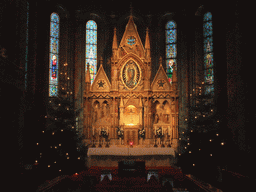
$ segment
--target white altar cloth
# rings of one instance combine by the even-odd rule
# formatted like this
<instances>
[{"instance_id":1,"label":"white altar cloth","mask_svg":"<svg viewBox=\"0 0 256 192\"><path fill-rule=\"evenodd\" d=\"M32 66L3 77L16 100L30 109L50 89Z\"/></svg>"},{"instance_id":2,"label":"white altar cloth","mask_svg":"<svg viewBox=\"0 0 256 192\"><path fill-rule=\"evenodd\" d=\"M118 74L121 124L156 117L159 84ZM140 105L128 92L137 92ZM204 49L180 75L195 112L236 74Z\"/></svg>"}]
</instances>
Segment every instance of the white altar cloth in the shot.
<instances>
[{"instance_id":1,"label":"white altar cloth","mask_svg":"<svg viewBox=\"0 0 256 192\"><path fill-rule=\"evenodd\" d=\"M147 148L142 148L136 147L138 148L115 147L112 147L108 148L89 148L87 155L88 157L94 155L106 155L125 156L132 156L151 155L171 155L175 156L175 153L173 148L160 148L162 147L154 148L155 147Z\"/></svg>"}]
</instances>

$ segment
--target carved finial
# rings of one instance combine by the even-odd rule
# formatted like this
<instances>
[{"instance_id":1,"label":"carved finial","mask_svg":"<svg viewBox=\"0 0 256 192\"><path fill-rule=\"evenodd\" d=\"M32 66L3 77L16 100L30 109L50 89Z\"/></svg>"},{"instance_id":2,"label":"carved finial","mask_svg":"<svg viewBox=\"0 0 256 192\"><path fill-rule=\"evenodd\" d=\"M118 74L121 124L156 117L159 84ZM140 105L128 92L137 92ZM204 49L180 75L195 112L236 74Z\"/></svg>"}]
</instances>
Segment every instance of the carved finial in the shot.
<instances>
[{"instance_id":1,"label":"carved finial","mask_svg":"<svg viewBox=\"0 0 256 192\"><path fill-rule=\"evenodd\" d=\"M146 32L146 36L145 45L145 49L150 49L150 45L149 34L149 30L147 27Z\"/></svg>"},{"instance_id":2,"label":"carved finial","mask_svg":"<svg viewBox=\"0 0 256 192\"><path fill-rule=\"evenodd\" d=\"M162 65L162 57L160 55L159 61L159 65Z\"/></svg>"},{"instance_id":3,"label":"carved finial","mask_svg":"<svg viewBox=\"0 0 256 192\"><path fill-rule=\"evenodd\" d=\"M114 30L114 34L113 39L112 49L118 49L117 40L116 31L117 31L115 26Z\"/></svg>"},{"instance_id":4,"label":"carved finial","mask_svg":"<svg viewBox=\"0 0 256 192\"><path fill-rule=\"evenodd\" d=\"M103 65L103 59L101 55L100 61L100 65Z\"/></svg>"}]
</instances>

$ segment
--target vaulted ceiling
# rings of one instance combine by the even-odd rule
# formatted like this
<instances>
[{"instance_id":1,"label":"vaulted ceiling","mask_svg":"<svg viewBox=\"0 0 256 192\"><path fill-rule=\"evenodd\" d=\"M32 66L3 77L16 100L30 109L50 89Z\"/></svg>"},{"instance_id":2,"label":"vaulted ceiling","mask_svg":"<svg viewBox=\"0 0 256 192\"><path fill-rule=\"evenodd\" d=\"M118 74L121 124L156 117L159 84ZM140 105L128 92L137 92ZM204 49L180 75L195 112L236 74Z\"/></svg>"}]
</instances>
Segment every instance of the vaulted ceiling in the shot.
<instances>
[{"instance_id":1,"label":"vaulted ceiling","mask_svg":"<svg viewBox=\"0 0 256 192\"><path fill-rule=\"evenodd\" d=\"M115 16L119 17L123 15L131 13L131 8L132 6L132 11L134 15L139 15L143 16L152 15L159 15L159 14L163 15L169 13L175 13L185 11L191 11L195 13L199 6L206 2L202 0L195 0L191 1L183 0L175 0L177 1L172 0L166 1L167 0L149 1L136 1L112 0L108 1L96 0L74 0L70 1L56 0L45 0L45 1L59 4L63 6L63 8L69 11L75 11L77 10L89 12L95 12L93 13L109 16Z\"/></svg>"}]
</instances>

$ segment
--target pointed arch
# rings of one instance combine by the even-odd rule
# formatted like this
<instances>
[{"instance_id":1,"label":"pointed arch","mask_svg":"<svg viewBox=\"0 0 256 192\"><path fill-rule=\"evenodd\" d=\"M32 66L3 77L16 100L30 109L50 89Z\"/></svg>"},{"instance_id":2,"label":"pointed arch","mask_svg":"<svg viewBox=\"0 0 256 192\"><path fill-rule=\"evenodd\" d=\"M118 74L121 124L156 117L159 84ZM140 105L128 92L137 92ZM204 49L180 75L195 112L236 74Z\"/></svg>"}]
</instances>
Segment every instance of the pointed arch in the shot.
<instances>
[{"instance_id":1,"label":"pointed arch","mask_svg":"<svg viewBox=\"0 0 256 192\"><path fill-rule=\"evenodd\" d=\"M94 80L96 75L97 69L97 25L95 21L93 20L89 20L86 24L86 64L88 64L89 62L90 70L91 83L93 83Z\"/></svg>"},{"instance_id":2,"label":"pointed arch","mask_svg":"<svg viewBox=\"0 0 256 192\"><path fill-rule=\"evenodd\" d=\"M172 20L170 21L168 21L166 25L166 70L168 71L166 71L168 78L169 82L172 83L172 78L174 66L176 67L177 58L176 60L177 54L177 29L176 22Z\"/></svg>"},{"instance_id":3,"label":"pointed arch","mask_svg":"<svg viewBox=\"0 0 256 192\"><path fill-rule=\"evenodd\" d=\"M205 93L208 94L213 94L214 92L214 80L213 61L213 31L212 20L212 16L211 12L208 12L204 14L203 19L203 33L204 41L203 39L204 49L204 75L205 89Z\"/></svg>"},{"instance_id":4,"label":"pointed arch","mask_svg":"<svg viewBox=\"0 0 256 192\"><path fill-rule=\"evenodd\" d=\"M49 95L50 97L57 96L58 94L58 79L59 57L59 27L60 19L58 14L54 12L53 12L50 17L50 43L49 62Z\"/></svg>"}]
</instances>

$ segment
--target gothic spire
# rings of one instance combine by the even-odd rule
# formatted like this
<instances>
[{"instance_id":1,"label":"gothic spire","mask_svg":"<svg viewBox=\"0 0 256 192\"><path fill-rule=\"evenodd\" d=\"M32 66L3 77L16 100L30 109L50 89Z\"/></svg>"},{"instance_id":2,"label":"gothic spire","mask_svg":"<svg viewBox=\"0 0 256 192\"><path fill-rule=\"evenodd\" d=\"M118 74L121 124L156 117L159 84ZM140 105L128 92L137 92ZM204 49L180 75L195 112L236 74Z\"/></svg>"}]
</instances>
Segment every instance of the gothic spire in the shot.
<instances>
[{"instance_id":1,"label":"gothic spire","mask_svg":"<svg viewBox=\"0 0 256 192\"><path fill-rule=\"evenodd\" d=\"M117 43L116 28L115 26L114 31L113 41L112 48L112 55L115 60L117 57L117 51L118 47Z\"/></svg>"},{"instance_id":2,"label":"gothic spire","mask_svg":"<svg viewBox=\"0 0 256 192\"><path fill-rule=\"evenodd\" d=\"M146 57L146 58L150 58L150 42L149 38L148 27L146 31L145 48L146 54L145 53Z\"/></svg>"},{"instance_id":3,"label":"gothic spire","mask_svg":"<svg viewBox=\"0 0 256 192\"><path fill-rule=\"evenodd\" d=\"M116 28L115 26L114 31L113 42L112 46L112 50L117 50L118 49L117 40L116 32Z\"/></svg>"},{"instance_id":4,"label":"gothic spire","mask_svg":"<svg viewBox=\"0 0 256 192\"><path fill-rule=\"evenodd\" d=\"M150 49L150 42L149 38L148 27L146 30L146 36L145 45L145 49Z\"/></svg>"},{"instance_id":5,"label":"gothic spire","mask_svg":"<svg viewBox=\"0 0 256 192\"><path fill-rule=\"evenodd\" d=\"M159 62L159 66L162 65L162 57L160 55Z\"/></svg>"},{"instance_id":6,"label":"gothic spire","mask_svg":"<svg viewBox=\"0 0 256 192\"><path fill-rule=\"evenodd\" d=\"M103 65L103 59L101 55L100 60L100 65Z\"/></svg>"}]
</instances>

